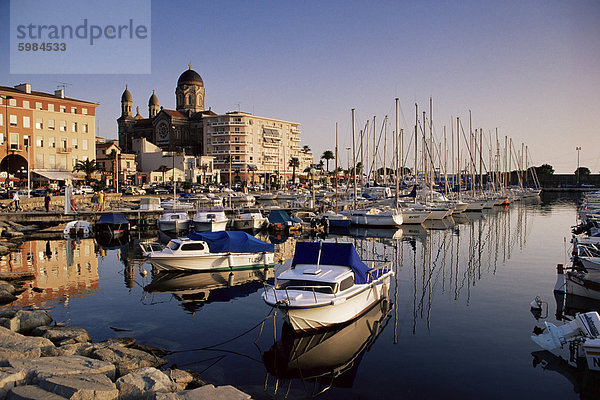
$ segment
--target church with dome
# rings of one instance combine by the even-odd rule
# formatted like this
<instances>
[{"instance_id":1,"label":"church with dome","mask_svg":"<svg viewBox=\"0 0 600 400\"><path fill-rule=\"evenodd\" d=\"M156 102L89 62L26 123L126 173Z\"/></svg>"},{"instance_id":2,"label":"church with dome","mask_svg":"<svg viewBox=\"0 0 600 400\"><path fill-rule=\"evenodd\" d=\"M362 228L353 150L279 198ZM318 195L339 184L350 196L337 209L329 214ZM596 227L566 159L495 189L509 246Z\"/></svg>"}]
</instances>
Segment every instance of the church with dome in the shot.
<instances>
[{"instance_id":1,"label":"church with dome","mask_svg":"<svg viewBox=\"0 0 600 400\"><path fill-rule=\"evenodd\" d=\"M121 116L117 119L118 127L119 147L126 153L134 153L140 140L145 140L165 151L176 151L182 154L193 156L209 156L213 158L215 168L221 171L221 181L276 183L283 183L294 177L298 177L313 161L313 156L307 146L300 147L300 123L258 116L246 112L236 111L219 114L205 108L205 89L203 80L190 64L188 69L179 76L175 90L176 110L171 110L160 106L158 95L153 91L148 100L148 117L142 117L138 106L133 114L133 97L127 86L121 97ZM293 158L298 159L299 163L291 162Z\"/></svg>"},{"instance_id":2,"label":"church with dome","mask_svg":"<svg viewBox=\"0 0 600 400\"><path fill-rule=\"evenodd\" d=\"M132 140L143 138L165 150L185 149L186 153L192 155L203 155L203 117L216 114L210 110L205 110L205 90L203 80L190 64L188 69L180 75L175 91L176 101L176 110L166 109L160 106L158 96L153 92L148 101L148 117L144 118L140 114L139 106L135 109L137 114L133 115L133 97L127 86L121 97L121 115L117 120L120 146L124 152L132 152Z\"/></svg>"}]
</instances>

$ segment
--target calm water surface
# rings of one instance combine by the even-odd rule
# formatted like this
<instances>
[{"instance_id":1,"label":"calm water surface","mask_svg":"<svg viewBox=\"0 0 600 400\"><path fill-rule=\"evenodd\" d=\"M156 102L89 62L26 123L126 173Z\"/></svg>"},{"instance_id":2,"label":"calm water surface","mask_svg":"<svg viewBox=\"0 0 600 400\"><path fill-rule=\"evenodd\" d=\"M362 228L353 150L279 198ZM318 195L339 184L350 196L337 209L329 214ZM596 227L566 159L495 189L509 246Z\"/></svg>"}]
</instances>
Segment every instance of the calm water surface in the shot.
<instances>
[{"instance_id":1,"label":"calm water surface","mask_svg":"<svg viewBox=\"0 0 600 400\"><path fill-rule=\"evenodd\" d=\"M404 227L400 230L353 230L351 236L330 236L327 240L353 241L364 259L385 258L396 262L389 303L382 303L350 325L336 331L298 337L283 329L283 320L261 301L263 270L231 274L196 274L191 277L153 277L150 266L141 260L136 237L123 247L103 248L92 239L26 242L20 251L0 261L1 270L34 268L36 279L31 286L44 289L40 294L29 287L20 300L4 310L34 304L47 309L56 321L88 329L95 342L117 336L132 336L140 342L175 351L167 359L181 368L197 370L208 383L236 385L256 398L305 398L317 395L321 398L418 398L505 399L526 398L600 398L600 385L596 375L568 368L537 348L529 337L534 325L541 325L530 312L529 303L538 295L549 304L547 321L557 323L553 289L556 279L555 264L565 262L571 226L575 224L575 198L546 196L537 200L515 203L508 209L494 209L482 213L461 215L453 221L422 227ZM292 257L295 239L270 237L283 257ZM534 362L534 355L544 359L541 364ZM556 353L568 359L568 353ZM272 270L265 277L272 279Z\"/></svg>"}]
</instances>

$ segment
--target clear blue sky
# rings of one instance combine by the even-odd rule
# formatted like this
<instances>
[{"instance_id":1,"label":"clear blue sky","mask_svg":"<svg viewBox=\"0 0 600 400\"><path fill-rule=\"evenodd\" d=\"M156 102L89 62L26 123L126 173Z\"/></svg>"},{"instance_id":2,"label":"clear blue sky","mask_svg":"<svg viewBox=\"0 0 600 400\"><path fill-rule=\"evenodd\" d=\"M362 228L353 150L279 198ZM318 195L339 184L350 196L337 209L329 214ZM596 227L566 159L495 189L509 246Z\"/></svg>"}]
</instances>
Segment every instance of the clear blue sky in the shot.
<instances>
[{"instance_id":1,"label":"clear blue sky","mask_svg":"<svg viewBox=\"0 0 600 400\"><path fill-rule=\"evenodd\" d=\"M401 128L413 130L415 102L423 110L428 108L429 97L433 97L435 130L440 135L445 124L449 133L451 117L460 116L467 128L468 110L472 111L473 125L487 133L498 127L500 136L511 136L519 149L521 141L528 145L535 165L550 163L558 173L573 173L577 162L576 146L581 146L580 164L600 173L600 2L596 1L350 1L170 1L152 1L152 73L148 75L10 75L8 57L0 58L0 85L9 86L29 81L35 90L52 92L60 82L68 82L67 96L99 102L97 119L101 137L116 138L121 93L127 83L135 103L146 117L148 100L154 88L162 106L174 109L176 80L190 62L206 83L206 106L220 113L238 109L269 117L302 123L302 144L310 145L317 157L326 149L333 150L335 122L339 122L341 150L350 145L350 110L355 107L359 129L376 114L379 124L387 113L394 127L394 97L399 97L403 115ZM0 50L8 55L9 1L0 1ZM345 166L346 151L339 154Z\"/></svg>"}]
</instances>

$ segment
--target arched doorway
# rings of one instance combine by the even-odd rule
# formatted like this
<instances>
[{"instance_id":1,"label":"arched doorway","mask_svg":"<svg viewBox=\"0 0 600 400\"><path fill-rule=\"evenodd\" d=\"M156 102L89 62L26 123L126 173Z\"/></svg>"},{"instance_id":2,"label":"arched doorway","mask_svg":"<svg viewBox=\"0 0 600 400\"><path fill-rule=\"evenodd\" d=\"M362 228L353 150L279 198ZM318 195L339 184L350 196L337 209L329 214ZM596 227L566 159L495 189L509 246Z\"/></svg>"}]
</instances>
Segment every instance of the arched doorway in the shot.
<instances>
[{"instance_id":1,"label":"arched doorway","mask_svg":"<svg viewBox=\"0 0 600 400\"><path fill-rule=\"evenodd\" d=\"M8 172L12 179L17 178L22 180L27 178L27 174L28 164L26 159L20 155L16 154L9 154L3 158L0 162L0 172ZM7 175L5 183L9 183L9 178Z\"/></svg>"}]
</instances>

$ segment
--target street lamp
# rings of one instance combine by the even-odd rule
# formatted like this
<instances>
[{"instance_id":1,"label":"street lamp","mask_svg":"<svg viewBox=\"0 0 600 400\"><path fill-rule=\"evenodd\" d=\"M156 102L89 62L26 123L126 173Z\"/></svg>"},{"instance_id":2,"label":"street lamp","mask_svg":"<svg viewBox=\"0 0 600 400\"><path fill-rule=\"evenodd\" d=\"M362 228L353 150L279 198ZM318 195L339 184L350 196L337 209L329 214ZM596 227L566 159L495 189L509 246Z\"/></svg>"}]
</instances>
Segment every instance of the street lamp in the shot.
<instances>
[{"instance_id":1,"label":"street lamp","mask_svg":"<svg viewBox=\"0 0 600 400\"><path fill-rule=\"evenodd\" d=\"M580 172L579 168L580 164L580 155L581 147L576 147L577 155L577 167L576 171L577 179L577 187L579 187L579 176Z\"/></svg>"},{"instance_id":2,"label":"street lamp","mask_svg":"<svg viewBox=\"0 0 600 400\"><path fill-rule=\"evenodd\" d=\"M351 147L346 147L347 153L347 166L348 174L350 171L350 153Z\"/></svg>"},{"instance_id":3,"label":"street lamp","mask_svg":"<svg viewBox=\"0 0 600 400\"><path fill-rule=\"evenodd\" d=\"M311 203L312 203L310 207L314 209L316 205L315 202L314 182L314 175L316 171L314 168L312 168L310 169L311 181L311 198L312 196Z\"/></svg>"},{"instance_id":4,"label":"street lamp","mask_svg":"<svg viewBox=\"0 0 600 400\"><path fill-rule=\"evenodd\" d=\"M6 184L8 188L10 180L9 155L9 139L8 141L9 135L8 128L9 124L8 107L9 100L14 99L14 97L9 95L3 97L5 100L6 115L5 120L5 136L6 146L7 168L7 173Z\"/></svg>"}]
</instances>

